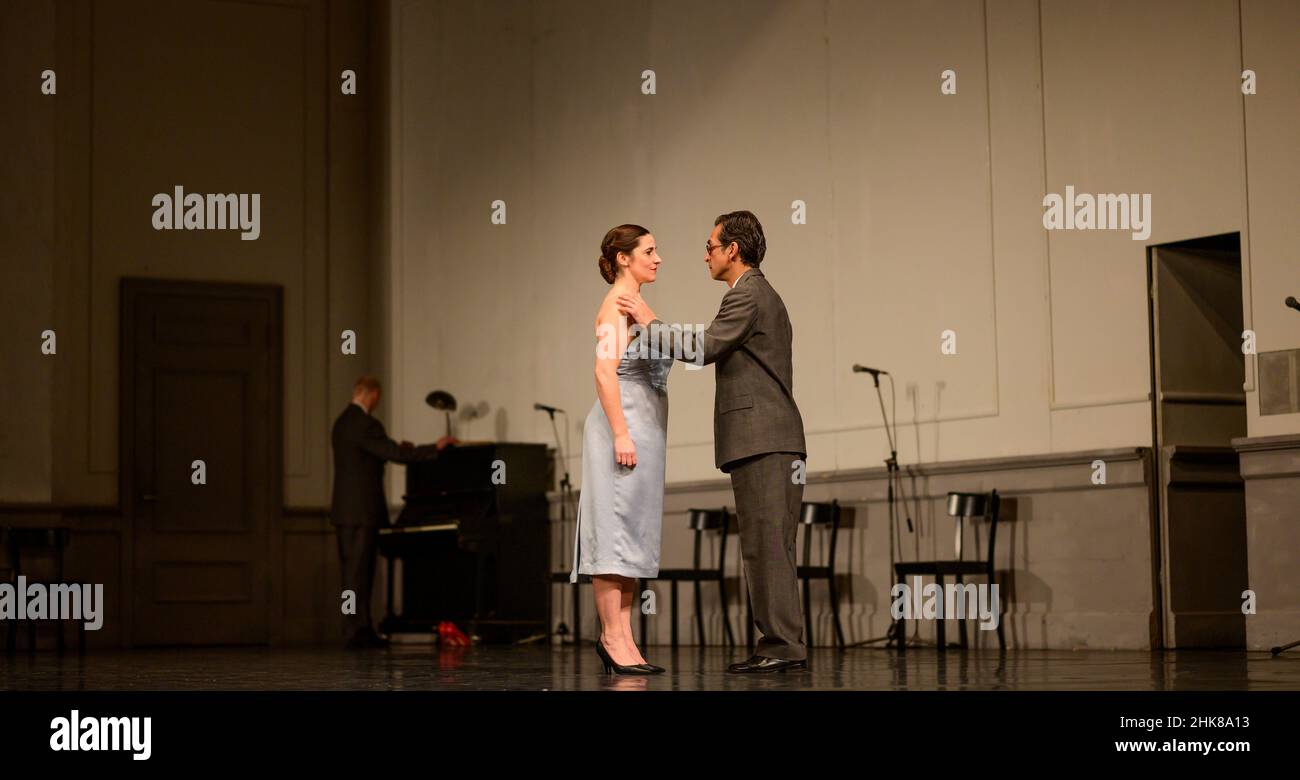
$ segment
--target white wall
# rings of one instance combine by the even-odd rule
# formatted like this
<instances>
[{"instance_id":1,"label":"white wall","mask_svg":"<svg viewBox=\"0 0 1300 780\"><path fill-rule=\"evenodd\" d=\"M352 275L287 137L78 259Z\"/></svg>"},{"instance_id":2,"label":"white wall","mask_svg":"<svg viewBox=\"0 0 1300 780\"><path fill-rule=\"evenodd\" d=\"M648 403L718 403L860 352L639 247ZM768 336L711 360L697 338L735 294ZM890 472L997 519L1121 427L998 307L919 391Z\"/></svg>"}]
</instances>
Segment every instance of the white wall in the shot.
<instances>
[{"instance_id":1,"label":"white wall","mask_svg":"<svg viewBox=\"0 0 1300 780\"><path fill-rule=\"evenodd\" d=\"M531 406L536 400L570 409L577 468L582 421L593 403L591 321L606 286L595 269L599 242L608 227L630 220L650 227L666 263L646 297L664 320L708 323L725 289L704 273L702 246L718 213L748 207L764 221L769 247L763 270L786 301L795 329L795 394L805 417L811 471L878 465L887 450L871 382L848 371L853 362L886 367L898 378L901 457L906 463L1150 444L1145 245L1242 230L1247 273L1246 316L1264 350L1300 347L1300 317L1280 309L1280 297L1300 290L1295 219L1300 163L1294 140L1300 114L1299 7L1279 0L1165 2L907 2L734 0L730 2L394 2L391 14L389 323L394 427L409 438L433 438L443 423L421 400L430 388L447 388L465 404L489 403L490 418L461 426L461 438L550 441L549 425ZM679 364L671 377L669 482L712 477L712 368L692 373ZM1042 197L1070 184L1081 192L1151 193L1154 230L1145 242L1126 232L1044 231ZM1250 434L1300 431L1300 415L1261 417L1250 393ZM1259 73L1260 94L1244 98L1238 86L1243 61ZM940 355L940 331L956 330L958 355ZM957 71L957 95L940 95L940 71ZM507 201L508 225L490 224L490 202ZM808 225L791 225L790 203L807 201ZM640 73L654 68L658 94L642 95Z\"/></svg>"}]
</instances>

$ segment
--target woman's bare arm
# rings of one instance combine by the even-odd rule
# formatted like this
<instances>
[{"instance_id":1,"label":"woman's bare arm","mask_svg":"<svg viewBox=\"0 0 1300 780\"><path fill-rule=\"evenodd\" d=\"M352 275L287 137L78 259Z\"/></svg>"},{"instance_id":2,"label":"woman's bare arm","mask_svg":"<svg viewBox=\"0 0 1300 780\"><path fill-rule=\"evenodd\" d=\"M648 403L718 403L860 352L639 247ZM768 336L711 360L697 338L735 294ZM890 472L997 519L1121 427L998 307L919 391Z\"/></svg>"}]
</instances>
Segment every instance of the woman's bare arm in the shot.
<instances>
[{"instance_id":1,"label":"woman's bare arm","mask_svg":"<svg viewBox=\"0 0 1300 780\"><path fill-rule=\"evenodd\" d=\"M618 311L612 300L608 300L601 307L596 323L597 335L596 359L594 371L597 397L610 424L615 440L615 451L616 461L625 466L635 466L635 448L630 436L623 411L617 370L628 341L627 327L623 317Z\"/></svg>"}]
</instances>

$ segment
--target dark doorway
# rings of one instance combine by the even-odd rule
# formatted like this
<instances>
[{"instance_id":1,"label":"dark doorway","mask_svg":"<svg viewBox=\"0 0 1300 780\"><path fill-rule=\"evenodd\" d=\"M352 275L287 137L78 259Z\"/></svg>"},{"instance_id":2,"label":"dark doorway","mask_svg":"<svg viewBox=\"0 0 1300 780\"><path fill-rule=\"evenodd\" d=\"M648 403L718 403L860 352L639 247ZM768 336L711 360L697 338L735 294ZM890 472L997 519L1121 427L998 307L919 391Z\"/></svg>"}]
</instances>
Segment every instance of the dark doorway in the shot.
<instances>
[{"instance_id":1,"label":"dark doorway","mask_svg":"<svg viewBox=\"0 0 1300 780\"><path fill-rule=\"evenodd\" d=\"M269 642L275 577L272 524L282 505L281 290L268 286L123 279L121 291L121 498L124 513L123 574L128 642L133 645L248 644ZM196 484L199 465L199 460L207 483Z\"/></svg>"},{"instance_id":2,"label":"dark doorway","mask_svg":"<svg viewBox=\"0 0 1300 780\"><path fill-rule=\"evenodd\" d=\"M1159 600L1165 648L1245 647L1245 618L1240 609L1247 576L1244 488L1231 438L1246 436L1240 236L1235 233L1150 247L1148 251L1149 304L1154 443L1157 466Z\"/></svg>"}]
</instances>

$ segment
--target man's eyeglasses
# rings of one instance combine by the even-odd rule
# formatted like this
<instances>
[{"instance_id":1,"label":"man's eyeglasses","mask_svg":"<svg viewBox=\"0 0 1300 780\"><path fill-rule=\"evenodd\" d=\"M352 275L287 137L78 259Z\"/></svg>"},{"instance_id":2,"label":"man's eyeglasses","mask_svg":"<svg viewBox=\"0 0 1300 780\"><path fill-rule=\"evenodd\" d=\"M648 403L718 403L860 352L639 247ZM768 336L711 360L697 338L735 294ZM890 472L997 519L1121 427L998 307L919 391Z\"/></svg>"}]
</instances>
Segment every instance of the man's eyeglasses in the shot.
<instances>
[{"instance_id":1,"label":"man's eyeglasses","mask_svg":"<svg viewBox=\"0 0 1300 780\"><path fill-rule=\"evenodd\" d=\"M706 254L711 254L713 250L726 246L720 243L718 244L713 244L710 242L706 242Z\"/></svg>"}]
</instances>

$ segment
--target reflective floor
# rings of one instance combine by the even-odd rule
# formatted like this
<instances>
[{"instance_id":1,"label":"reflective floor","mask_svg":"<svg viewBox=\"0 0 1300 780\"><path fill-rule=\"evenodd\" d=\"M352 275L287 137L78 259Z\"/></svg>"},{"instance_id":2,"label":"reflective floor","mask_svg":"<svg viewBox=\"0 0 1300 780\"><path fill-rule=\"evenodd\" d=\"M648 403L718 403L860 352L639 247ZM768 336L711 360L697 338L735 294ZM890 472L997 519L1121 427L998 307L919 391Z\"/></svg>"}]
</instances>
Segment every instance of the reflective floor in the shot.
<instances>
[{"instance_id":1,"label":"reflective floor","mask_svg":"<svg viewBox=\"0 0 1300 780\"><path fill-rule=\"evenodd\" d=\"M743 650L718 647L648 648L647 659L669 669L657 677L607 677L592 647L487 646L441 651L430 645L401 645L386 649L354 651L330 648L248 648L150 649L58 655L51 651L0 657L0 690L807 690L1300 690L1300 651L1273 658L1267 653L1192 651L1155 653L1132 651L974 651L911 649L904 655L884 649L812 650L809 672L763 675L733 675L725 672L726 664L743 658Z\"/></svg>"}]
</instances>

